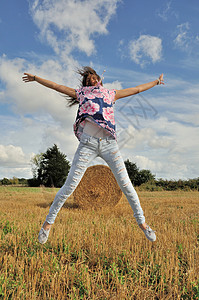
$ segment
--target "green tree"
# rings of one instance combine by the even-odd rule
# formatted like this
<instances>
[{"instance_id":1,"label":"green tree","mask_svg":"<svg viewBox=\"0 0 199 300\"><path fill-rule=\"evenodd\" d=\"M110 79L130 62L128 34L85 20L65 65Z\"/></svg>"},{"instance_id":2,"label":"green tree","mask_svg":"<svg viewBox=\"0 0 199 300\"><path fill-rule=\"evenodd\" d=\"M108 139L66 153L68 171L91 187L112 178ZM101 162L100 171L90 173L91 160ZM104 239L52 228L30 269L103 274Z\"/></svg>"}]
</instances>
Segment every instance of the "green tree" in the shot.
<instances>
[{"instance_id":1,"label":"green tree","mask_svg":"<svg viewBox=\"0 0 199 300\"><path fill-rule=\"evenodd\" d=\"M34 157L32 161L33 163L35 160L35 170L33 167L33 175L36 182L41 185L41 184L50 187L54 186L55 187L61 187L64 183L68 174L70 168L70 164L68 160L66 159L66 155L60 152L56 144L54 144L54 146L50 148L48 148L46 152L41 154L41 155L36 157L34 161Z\"/></svg>"},{"instance_id":2,"label":"green tree","mask_svg":"<svg viewBox=\"0 0 199 300\"><path fill-rule=\"evenodd\" d=\"M10 185L11 183L9 179L7 178L3 178L1 181L2 185Z\"/></svg>"},{"instance_id":3,"label":"green tree","mask_svg":"<svg viewBox=\"0 0 199 300\"><path fill-rule=\"evenodd\" d=\"M125 162L125 165L130 179L133 185L137 186L139 181L139 170L136 164L129 161L129 159L128 158Z\"/></svg>"},{"instance_id":4,"label":"green tree","mask_svg":"<svg viewBox=\"0 0 199 300\"><path fill-rule=\"evenodd\" d=\"M143 170L139 171L139 169L136 164L129 161L129 159L128 158L125 162L125 164L129 177L131 181L134 186L140 186L140 185L149 181L153 181L155 180L155 176L152 174L150 170Z\"/></svg>"},{"instance_id":5,"label":"green tree","mask_svg":"<svg viewBox=\"0 0 199 300\"><path fill-rule=\"evenodd\" d=\"M156 180L155 179L155 176L152 174L150 170L148 170L142 169L144 170L140 170L138 176L138 185L140 185L147 182L152 181Z\"/></svg>"},{"instance_id":6,"label":"green tree","mask_svg":"<svg viewBox=\"0 0 199 300\"><path fill-rule=\"evenodd\" d=\"M22 185L26 185L26 187L28 182L27 179L23 178L22 178L18 178L19 184Z\"/></svg>"}]
</instances>

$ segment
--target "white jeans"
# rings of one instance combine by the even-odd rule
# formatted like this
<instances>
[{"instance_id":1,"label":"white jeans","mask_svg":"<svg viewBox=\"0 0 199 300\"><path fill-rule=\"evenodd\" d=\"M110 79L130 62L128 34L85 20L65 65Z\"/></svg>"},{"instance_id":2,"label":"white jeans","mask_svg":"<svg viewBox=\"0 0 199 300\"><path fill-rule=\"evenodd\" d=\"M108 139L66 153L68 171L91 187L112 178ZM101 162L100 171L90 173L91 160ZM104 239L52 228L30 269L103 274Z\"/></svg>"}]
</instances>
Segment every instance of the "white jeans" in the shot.
<instances>
[{"instance_id":1,"label":"white jeans","mask_svg":"<svg viewBox=\"0 0 199 300\"><path fill-rule=\"evenodd\" d=\"M140 203L138 196L130 180L123 160L120 153L117 142L112 136L101 138L92 137L85 133L83 133L81 137L80 143L75 154L68 176L65 183L56 195L54 200L50 208L49 213L46 218L46 220L49 224L53 224L58 213L61 208L67 199L73 192L77 186L84 174L86 170L89 163L98 156L105 160L109 166L113 173L122 191L125 195L134 213L134 216L138 224L142 224L146 221Z\"/></svg>"}]
</instances>

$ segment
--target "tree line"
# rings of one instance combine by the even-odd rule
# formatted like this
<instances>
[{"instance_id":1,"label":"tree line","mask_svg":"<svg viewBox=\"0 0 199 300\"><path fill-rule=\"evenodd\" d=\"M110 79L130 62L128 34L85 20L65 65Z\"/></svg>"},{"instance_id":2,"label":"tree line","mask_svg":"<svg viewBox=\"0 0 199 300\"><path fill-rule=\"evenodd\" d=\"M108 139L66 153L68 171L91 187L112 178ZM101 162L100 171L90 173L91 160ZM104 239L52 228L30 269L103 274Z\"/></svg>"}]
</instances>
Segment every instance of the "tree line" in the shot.
<instances>
[{"instance_id":1,"label":"tree line","mask_svg":"<svg viewBox=\"0 0 199 300\"><path fill-rule=\"evenodd\" d=\"M49 147L45 153L40 153L34 156L31 161L32 168L33 178L29 179L19 178L14 177L11 179L4 178L0 181L0 185L27 185L33 187L41 186L42 185L48 187L61 187L64 183L67 177L68 173L70 169L70 163L67 159L66 155L60 151L55 143L50 149ZM199 191L199 177L194 179L184 180L170 180L160 179L156 180L154 175L152 174L150 170L139 170L136 164L127 159L125 162L125 165L131 181L133 185L141 190L157 191L158 190L166 190L171 191L180 189L181 190L195 190Z\"/></svg>"}]
</instances>

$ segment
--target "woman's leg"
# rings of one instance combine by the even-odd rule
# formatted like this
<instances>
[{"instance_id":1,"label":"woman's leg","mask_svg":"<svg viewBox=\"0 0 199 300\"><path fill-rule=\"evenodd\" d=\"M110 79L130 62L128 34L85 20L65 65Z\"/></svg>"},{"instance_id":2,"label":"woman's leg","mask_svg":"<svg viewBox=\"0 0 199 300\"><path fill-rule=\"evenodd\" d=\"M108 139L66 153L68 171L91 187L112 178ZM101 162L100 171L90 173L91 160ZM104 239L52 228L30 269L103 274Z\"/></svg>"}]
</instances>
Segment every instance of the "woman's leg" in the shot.
<instances>
[{"instance_id":1,"label":"woman's leg","mask_svg":"<svg viewBox=\"0 0 199 300\"><path fill-rule=\"evenodd\" d=\"M90 149L85 143L81 142L80 142L79 146L75 154L69 173L65 183L56 195L54 200L50 208L49 213L46 218L46 222L49 224L53 224L58 213L61 208L67 199L73 192L79 183L84 174L89 163L97 156L96 151L93 150L95 149Z\"/></svg>"},{"instance_id":2,"label":"woman's leg","mask_svg":"<svg viewBox=\"0 0 199 300\"><path fill-rule=\"evenodd\" d=\"M103 156L104 160L107 162L113 173L122 191L125 195L134 213L134 216L136 220L139 225L145 223L145 219L137 193L134 188L128 175L123 159L121 155L117 144L115 141L111 141L110 148L111 149L107 152L106 150Z\"/></svg>"},{"instance_id":3,"label":"woman's leg","mask_svg":"<svg viewBox=\"0 0 199 300\"><path fill-rule=\"evenodd\" d=\"M50 208L49 213L46 218L46 220L43 225L39 233L38 239L41 244L44 244L48 239L49 234L51 226L54 222L57 215L63 205L67 199L73 192L77 186L84 174L88 165L97 155L97 149L95 143L91 141L89 136L84 134L81 139L80 143L74 157L68 176L65 183L56 195L54 200Z\"/></svg>"},{"instance_id":4,"label":"woman's leg","mask_svg":"<svg viewBox=\"0 0 199 300\"><path fill-rule=\"evenodd\" d=\"M106 140L102 146L100 156L107 162L113 173L122 191L125 195L134 213L134 216L138 224L143 231L148 240L152 241L153 243L156 239L156 236L154 231L145 223L145 218L140 203L137 193L134 188L131 182L123 160L121 155L119 149L117 142L114 140Z\"/></svg>"}]
</instances>

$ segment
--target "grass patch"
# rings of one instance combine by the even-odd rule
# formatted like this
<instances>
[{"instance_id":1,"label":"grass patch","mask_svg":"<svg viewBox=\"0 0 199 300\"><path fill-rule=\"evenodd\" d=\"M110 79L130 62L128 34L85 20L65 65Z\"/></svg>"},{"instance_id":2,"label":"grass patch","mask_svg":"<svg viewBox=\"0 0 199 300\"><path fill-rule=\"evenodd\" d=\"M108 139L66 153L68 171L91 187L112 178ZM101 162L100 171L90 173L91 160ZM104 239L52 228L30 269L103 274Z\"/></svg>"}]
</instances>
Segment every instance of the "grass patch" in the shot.
<instances>
[{"instance_id":1,"label":"grass patch","mask_svg":"<svg viewBox=\"0 0 199 300\"><path fill-rule=\"evenodd\" d=\"M0 187L0 290L0 299L102 299L199 299L199 283L198 279L199 269L198 233L199 225L198 219L199 193L195 192L139 192L140 199L144 210L147 222L157 231L157 241L153 244L146 240L144 235L135 222L130 206L124 197L116 207L97 211L78 209L73 203L73 198L70 199L71 206L66 206L61 210L51 231L48 242L44 245L40 245L37 241L38 233L57 189L31 188Z\"/></svg>"}]
</instances>

